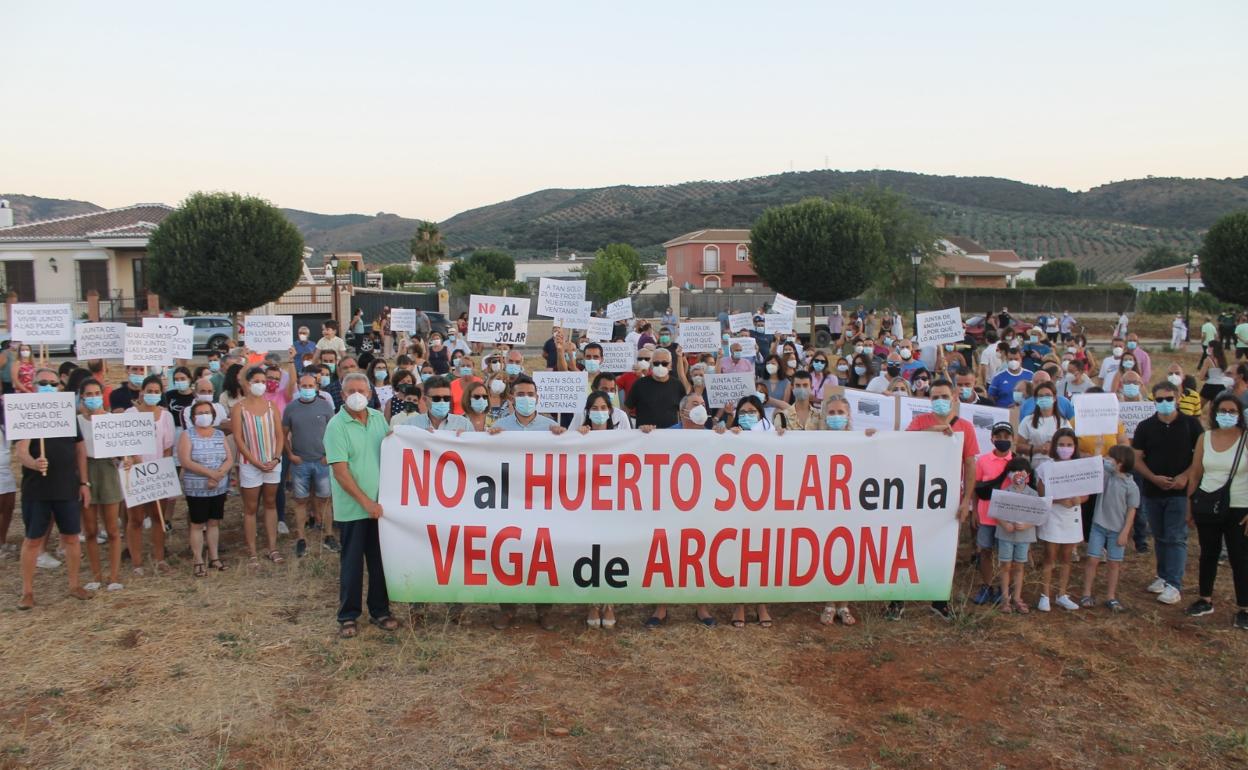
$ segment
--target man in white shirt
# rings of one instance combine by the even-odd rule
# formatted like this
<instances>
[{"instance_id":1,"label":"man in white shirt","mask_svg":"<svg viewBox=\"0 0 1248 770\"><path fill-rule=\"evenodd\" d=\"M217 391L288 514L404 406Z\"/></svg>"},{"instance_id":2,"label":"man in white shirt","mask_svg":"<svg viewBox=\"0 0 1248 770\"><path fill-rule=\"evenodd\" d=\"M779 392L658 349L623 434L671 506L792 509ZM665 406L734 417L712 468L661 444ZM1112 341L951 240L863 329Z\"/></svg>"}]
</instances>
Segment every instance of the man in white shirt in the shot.
<instances>
[{"instance_id":1,"label":"man in white shirt","mask_svg":"<svg viewBox=\"0 0 1248 770\"><path fill-rule=\"evenodd\" d=\"M1119 369L1122 357L1125 351L1124 341L1122 337L1116 335L1112 342L1111 356L1105 358L1102 362L1098 377L1100 387L1107 392L1112 392L1114 379Z\"/></svg>"}]
</instances>

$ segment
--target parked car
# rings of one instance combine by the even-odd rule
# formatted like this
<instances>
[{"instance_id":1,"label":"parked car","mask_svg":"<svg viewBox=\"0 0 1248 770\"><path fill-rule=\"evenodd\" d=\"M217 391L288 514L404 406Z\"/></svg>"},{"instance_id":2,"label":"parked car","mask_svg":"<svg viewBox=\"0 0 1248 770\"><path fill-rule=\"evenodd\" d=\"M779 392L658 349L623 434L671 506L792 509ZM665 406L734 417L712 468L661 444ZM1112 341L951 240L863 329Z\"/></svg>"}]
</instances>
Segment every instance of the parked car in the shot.
<instances>
[{"instance_id":1,"label":"parked car","mask_svg":"<svg viewBox=\"0 0 1248 770\"><path fill-rule=\"evenodd\" d=\"M985 316L981 314L972 316L965 321L965 325L967 334L978 343L984 343L985 327ZM1011 326L1020 337L1025 336L1027 332L1034 324L1011 317Z\"/></svg>"},{"instance_id":2,"label":"parked car","mask_svg":"<svg viewBox=\"0 0 1248 770\"><path fill-rule=\"evenodd\" d=\"M66 343L47 343L47 351L50 356L76 356L76 343L71 341ZM8 330L4 330L0 332L0 348L8 349L11 338ZM74 323L75 327L86 322L75 318ZM40 345L36 344L31 347L33 347L36 355L38 355Z\"/></svg>"},{"instance_id":3,"label":"parked car","mask_svg":"<svg viewBox=\"0 0 1248 770\"><path fill-rule=\"evenodd\" d=\"M181 319L184 324L193 326L193 346L195 351L204 352L217 349L221 343L234 338L233 322L229 317L221 316L188 316ZM239 328L239 335L241 338L243 329Z\"/></svg>"}]
</instances>

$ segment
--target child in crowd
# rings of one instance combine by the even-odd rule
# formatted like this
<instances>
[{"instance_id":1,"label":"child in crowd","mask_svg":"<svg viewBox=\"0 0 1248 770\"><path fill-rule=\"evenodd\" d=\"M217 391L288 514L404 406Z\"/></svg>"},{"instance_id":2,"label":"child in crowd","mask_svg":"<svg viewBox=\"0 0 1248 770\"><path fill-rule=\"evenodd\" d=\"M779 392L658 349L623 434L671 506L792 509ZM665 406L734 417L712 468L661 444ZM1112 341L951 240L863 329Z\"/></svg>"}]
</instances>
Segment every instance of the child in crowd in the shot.
<instances>
[{"instance_id":1,"label":"child in crowd","mask_svg":"<svg viewBox=\"0 0 1248 770\"><path fill-rule=\"evenodd\" d=\"M1055 565L1058 570L1058 594L1053 603L1068 611L1076 611L1079 606L1067 594L1073 552L1077 544L1083 541L1082 530L1081 507L1088 497L1078 497L1053 500L1049 519L1037 529L1038 538L1044 545L1041 592L1036 608L1042 612L1050 612L1050 590L1052 575ZM1057 462L1079 459L1077 436L1071 428L1060 428L1051 438L1049 458ZM1046 462L1036 468L1039 493L1044 496L1046 492L1045 482L1047 473L1055 471L1054 462Z\"/></svg>"},{"instance_id":2,"label":"child in crowd","mask_svg":"<svg viewBox=\"0 0 1248 770\"><path fill-rule=\"evenodd\" d=\"M1024 566L1027 561L1030 544L1036 541L1035 524L1007 521L1001 518L996 525L996 538L1001 584L1001 611L1006 614L1016 611L1020 614L1029 614L1029 607L1021 598ZM1007 491L1022 495L1037 496L1036 491L1030 487L1032 466L1025 458L1015 457L1006 464L1006 482L1003 487Z\"/></svg>"},{"instance_id":3,"label":"child in crowd","mask_svg":"<svg viewBox=\"0 0 1248 770\"><path fill-rule=\"evenodd\" d=\"M991 434L994 450L980 455L976 462L976 508L974 512L974 519L978 569L980 574L981 586L971 600L978 605L998 602L1002 596L993 586L993 551L996 544L996 520L988 515L991 491L1001 487L1006 480L1005 468L1013 458L1013 429L1009 422L999 422L993 426Z\"/></svg>"},{"instance_id":4,"label":"child in crowd","mask_svg":"<svg viewBox=\"0 0 1248 770\"><path fill-rule=\"evenodd\" d=\"M1135 460L1134 452L1129 446L1117 445L1110 448L1106 459L1103 492L1097 500L1087 547L1088 560L1080 606L1090 608L1096 605L1091 591L1099 563L1103 557L1109 561L1106 605L1112 612L1121 612L1125 609L1116 596L1117 587L1121 565L1140 501L1139 489L1132 476Z\"/></svg>"}]
</instances>

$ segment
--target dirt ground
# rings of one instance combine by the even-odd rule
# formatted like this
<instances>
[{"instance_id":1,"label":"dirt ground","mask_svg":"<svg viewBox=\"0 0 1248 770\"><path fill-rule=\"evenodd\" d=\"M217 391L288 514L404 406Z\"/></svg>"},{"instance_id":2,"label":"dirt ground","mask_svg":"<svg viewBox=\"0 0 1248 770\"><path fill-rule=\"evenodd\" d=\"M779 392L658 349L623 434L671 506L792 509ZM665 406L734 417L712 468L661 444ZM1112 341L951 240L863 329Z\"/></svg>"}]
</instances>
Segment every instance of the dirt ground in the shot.
<instances>
[{"instance_id":1,"label":"dirt ground","mask_svg":"<svg viewBox=\"0 0 1248 770\"><path fill-rule=\"evenodd\" d=\"M818 605L772 606L776 627L731 629L728 606L713 608L722 625L707 629L692 622L692 608L676 608L668 625L654 632L642 628L648 607L618 607L619 627L610 631L585 628L582 607L560 607L557 631L541 632L527 607L524 628L500 633L489 628L490 607L473 607L456 626L441 605L423 608L396 634L365 625L356 640L336 639L337 557L321 551L319 532L311 535L309 556L295 560L292 538L282 537L285 565L246 568L238 497L229 499L222 552L231 570L199 579L191 576L184 502L173 515L172 576L134 578L123 562L125 589L84 603L65 596L65 568L38 571L34 611L15 609L19 579L15 556L0 559L0 766L51 768L789 768L886 767L1056 768L1083 767L1248 768L1248 634L1231 628L1230 576L1223 566L1212 616L1187 620L1181 607L1159 605L1142 589L1153 576L1153 555L1129 555L1120 593L1130 612L1116 617L1102 609L1006 616L966 601L977 584L964 543L954 588L955 622L945 623L914 603L900 622L884 621L881 604L854 605L858 626L820 626ZM1194 589L1197 548L1193 534L1186 581ZM1029 567L1025 596L1034 604L1038 572Z\"/></svg>"}]
</instances>

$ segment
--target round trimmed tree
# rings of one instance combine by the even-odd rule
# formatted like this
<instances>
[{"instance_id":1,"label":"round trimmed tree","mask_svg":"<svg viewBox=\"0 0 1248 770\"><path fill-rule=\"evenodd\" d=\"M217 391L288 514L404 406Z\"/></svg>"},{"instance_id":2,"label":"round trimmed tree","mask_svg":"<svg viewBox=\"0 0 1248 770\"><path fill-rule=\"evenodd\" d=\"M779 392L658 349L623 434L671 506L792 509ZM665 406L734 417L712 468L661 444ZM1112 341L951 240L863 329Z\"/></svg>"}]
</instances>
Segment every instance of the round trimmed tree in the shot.
<instances>
[{"instance_id":1,"label":"round trimmed tree","mask_svg":"<svg viewBox=\"0 0 1248 770\"><path fill-rule=\"evenodd\" d=\"M230 193L197 193L190 195L175 212L170 213L150 237L145 265L153 292L190 311L247 312L275 300L295 285L301 275L304 242L298 230L276 207L262 199Z\"/></svg>"},{"instance_id":2,"label":"round trimmed tree","mask_svg":"<svg viewBox=\"0 0 1248 770\"><path fill-rule=\"evenodd\" d=\"M1036 271L1035 284L1040 287L1053 287L1074 285L1078 283L1079 272L1075 263L1070 260L1059 259L1047 262Z\"/></svg>"},{"instance_id":3,"label":"round trimmed tree","mask_svg":"<svg viewBox=\"0 0 1248 770\"><path fill-rule=\"evenodd\" d=\"M1207 231L1200 255L1200 268L1202 285L1220 300L1240 305L1248 305L1248 209L1223 216Z\"/></svg>"},{"instance_id":4,"label":"round trimmed tree","mask_svg":"<svg viewBox=\"0 0 1248 770\"><path fill-rule=\"evenodd\" d=\"M756 221L750 232L750 258L755 271L772 289L791 297L816 302L828 301L858 296L868 287L884 253L884 242L878 217L860 205L811 198L795 204L768 209Z\"/></svg>"}]
</instances>

